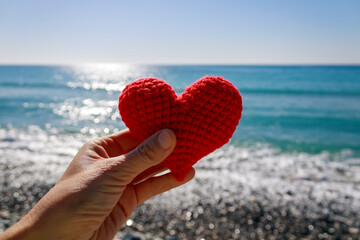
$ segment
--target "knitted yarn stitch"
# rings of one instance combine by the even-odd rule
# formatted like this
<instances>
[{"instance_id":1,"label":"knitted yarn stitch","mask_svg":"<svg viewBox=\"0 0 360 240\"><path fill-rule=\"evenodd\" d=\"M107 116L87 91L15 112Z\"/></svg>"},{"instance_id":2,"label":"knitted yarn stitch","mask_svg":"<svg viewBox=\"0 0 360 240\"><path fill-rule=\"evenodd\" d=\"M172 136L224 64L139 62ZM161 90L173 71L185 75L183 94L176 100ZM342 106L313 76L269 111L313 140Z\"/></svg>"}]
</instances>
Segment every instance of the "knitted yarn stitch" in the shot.
<instances>
[{"instance_id":1,"label":"knitted yarn stitch","mask_svg":"<svg viewBox=\"0 0 360 240\"><path fill-rule=\"evenodd\" d=\"M171 86L159 79L155 78L146 78L137 80L126 86L119 97L119 109L122 119L131 132L138 140L142 141L157 131L164 128L169 128L173 130L177 137L177 144L172 154L165 159L162 164L171 170L177 180L181 181L194 164L204 156L212 152L223 145L228 142L236 128L241 117L242 107L242 99L238 91L232 84L221 77L206 76L187 87L185 91L178 97Z\"/></svg>"}]
</instances>

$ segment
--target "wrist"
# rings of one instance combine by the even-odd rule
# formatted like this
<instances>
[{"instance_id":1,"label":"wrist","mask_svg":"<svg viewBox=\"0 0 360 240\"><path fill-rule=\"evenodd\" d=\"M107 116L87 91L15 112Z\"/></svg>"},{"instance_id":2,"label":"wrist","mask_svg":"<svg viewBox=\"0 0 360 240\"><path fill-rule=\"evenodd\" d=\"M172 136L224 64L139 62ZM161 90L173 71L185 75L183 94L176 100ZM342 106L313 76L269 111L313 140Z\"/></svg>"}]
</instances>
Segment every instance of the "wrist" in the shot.
<instances>
[{"instance_id":1,"label":"wrist","mask_svg":"<svg viewBox=\"0 0 360 240\"><path fill-rule=\"evenodd\" d=\"M19 240L29 240L38 239L36 235L35 226L36 225L32 223L31 218L27 215L18 222L9 228L0 236L0 240L10 240L14 239Z\"/></svg>"}]
</instances>

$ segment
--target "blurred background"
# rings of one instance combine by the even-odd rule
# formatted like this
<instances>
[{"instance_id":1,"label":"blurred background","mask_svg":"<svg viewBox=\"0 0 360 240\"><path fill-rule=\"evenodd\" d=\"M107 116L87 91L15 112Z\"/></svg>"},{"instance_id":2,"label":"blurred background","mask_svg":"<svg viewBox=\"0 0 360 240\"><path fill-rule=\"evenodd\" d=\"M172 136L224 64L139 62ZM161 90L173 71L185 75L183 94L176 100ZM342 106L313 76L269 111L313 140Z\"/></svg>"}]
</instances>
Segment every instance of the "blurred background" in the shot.
<instances>
[{"instance_id":1,"label":"blurred background","mask_svg":"<svg viewBox=\"0 0 360 240\"><path fill-rule=\"evenodd\" d=\"M189 84L206 75L222 76L237 87L243 98L243 116L230 142L202 160L195 167L197 174L194 180L184 186L157 197L138 207L115 239L359 239L360 229L360 88L360 2L354 0L336 1L264 1L89 1L0 1L0 233L17 221L54 185L81 146L88 140L113 133L126 128L117 110L118 96L127 84L141 77L158 77L169 83L179 95Z\"/></svg>"}]
</instances>

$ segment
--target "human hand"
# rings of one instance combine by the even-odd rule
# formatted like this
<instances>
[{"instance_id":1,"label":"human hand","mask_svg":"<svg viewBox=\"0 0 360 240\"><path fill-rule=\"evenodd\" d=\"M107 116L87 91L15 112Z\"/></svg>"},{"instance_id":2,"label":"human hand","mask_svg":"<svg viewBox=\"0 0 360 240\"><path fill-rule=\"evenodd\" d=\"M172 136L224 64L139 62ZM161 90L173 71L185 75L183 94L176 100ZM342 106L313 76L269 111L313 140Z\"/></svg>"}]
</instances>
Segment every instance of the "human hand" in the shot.
<instances>
[{"instance_id":1,"label":"human hand","mask_svg":"<svg viewBox=\"0 0 360 240\"><path fill-rule=\"evenodd\" d=\"M90 141L83 146L70 164L61 178L56 184L37 204L26 216L2 235L0 239L112 239L117 232L138 205L154 196L186 183L194 177L195 173L194 168L190 171L182 182L176 181L171 172L160 176L154 177L157 173L167 170L160 163L174 150L176 143L176 136L171 130L165 129L156 133L140 144L131 134L129 130L125 130L113 135Z\"/></svg>"}]
</instances>

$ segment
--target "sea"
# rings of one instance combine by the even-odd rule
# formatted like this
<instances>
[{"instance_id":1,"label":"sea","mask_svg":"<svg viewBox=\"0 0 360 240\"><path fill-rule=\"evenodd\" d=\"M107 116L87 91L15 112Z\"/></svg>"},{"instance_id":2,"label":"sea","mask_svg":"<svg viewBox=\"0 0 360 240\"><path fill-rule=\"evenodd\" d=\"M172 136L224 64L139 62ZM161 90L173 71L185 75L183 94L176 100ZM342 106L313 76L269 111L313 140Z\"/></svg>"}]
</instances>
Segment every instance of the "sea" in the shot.
<instances>
[{"instance_id":1,"label":"sea","mask_svg":"<svg viewBox=\"0 0 360 240\"><path fill-rule=\"evenodd\" d=\"M10 214L20 210L27 211L34 199L26 190L37 191L35 186L51 186L57 181L82 144L91 139L117 132L126 128L117 109L119 95L126 85L139 78L154 77L162 79L171 85L177 94L181 94L187 86L206 75L222 76L236 86L244 100L242 117L230 142L202 160L195 167L197 174L195 184L190 183L181 190L168 194L168 198L184 198L180 204L188 206L199 197L221 199L236 195L246 202L253 197L254 192L268 199L277 199L270 204L279 206L287 202L293 203L288 211L310 211L322 214L324 209L332 209L328 205L315 207L312 203L329 202L334 201L340 205L342 210L334 215L347 218L353 213L353 223L346 223L350 232L359 228L359 215L355 213L360 208L360 66L266 66L224 65L142 65L120 64L85 64L64 66L34 66L0 65L0 182L2 209ZM233 237L243 231L241 225L231 230ZM310 235L314 226L306 228Z\"/></svg>"}]
</instances>

